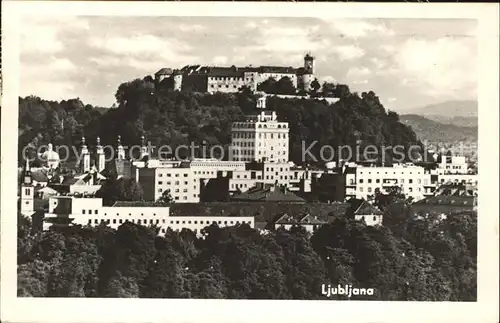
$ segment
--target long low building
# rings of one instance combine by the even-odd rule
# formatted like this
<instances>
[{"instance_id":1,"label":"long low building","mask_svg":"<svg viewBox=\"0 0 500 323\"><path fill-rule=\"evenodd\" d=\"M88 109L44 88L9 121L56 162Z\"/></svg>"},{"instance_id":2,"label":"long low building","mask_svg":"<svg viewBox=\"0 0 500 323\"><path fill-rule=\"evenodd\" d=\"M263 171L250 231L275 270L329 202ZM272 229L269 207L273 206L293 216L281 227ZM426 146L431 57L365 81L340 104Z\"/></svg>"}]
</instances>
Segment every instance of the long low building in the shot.
<instances>
[{"instance_id":1,"label":"long low building","mask_svg":"<svg viewBox=\"0 0 500 323\"><path fill-rule=\"evenodd\" d=\"M160 229L159 233L164 234L168 228L175 230L189 229L198 233L204 228L212 224L220 226L232 226L242 224L247 224L253 228L254 226L254 216L222 215L192 216L188 215L180 216L170 216L170 207L148 202L117 202L112 206L103 206L102 198L79 198L72 196L57 196L49 199L49 206L48 213L45 214L44 231L53 225L68 225L73 224L87 226L95 226L105 223L110 227L115 229L127 221L141 225L148 226L155 226Z\"/></svg>"}]
</instances>

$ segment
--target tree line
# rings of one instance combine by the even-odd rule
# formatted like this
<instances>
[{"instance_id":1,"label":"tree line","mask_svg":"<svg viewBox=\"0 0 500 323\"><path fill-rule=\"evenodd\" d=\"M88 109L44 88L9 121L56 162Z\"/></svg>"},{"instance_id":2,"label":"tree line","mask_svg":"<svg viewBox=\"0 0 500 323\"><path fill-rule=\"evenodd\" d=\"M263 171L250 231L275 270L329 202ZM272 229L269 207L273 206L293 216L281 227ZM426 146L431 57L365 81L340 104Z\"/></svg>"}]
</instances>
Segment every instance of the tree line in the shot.
<instances>
[{"instance_id":1,"label":"tree line","mask_svg":"<svg viewBox=\"0 0 500 323\"><path fill-rule=\"evenodd\" d=\"M214 225L204 228L202 239L186 228L179 232L168 230L165 236L157 236L158 228L142 226L127 222L115 230L103 225L94 228L77 226L51 229L47 231L34 231L28 218L18 214L18 295L33 297L99 297L166 298L269 299L327 299L321 292L321 284L348 285L359 288L375 288L374 296L352 296L354 300L476 301L477 217L474 213L457 214L442 220L432 216L418 218L407 216L403 207L387 213L384 227L372 227L344 217L336 217L332 223L322 226L311 235L299 227L262 232L245 225L221 228ZM346 296L335 295L328 299L346 300Z\"/></svg>"},{"instance_id":2,"label":"tree line","mask_svg":"<svg viewBox=\"0 0 500 323\"><path fill-rule=\"evenodd\" d=\"M244 115L256 112L256 95L244 87L239 93L202 93L173 91L164 83L157 84L150 76L121 84L116 93L116 108L104 109L85 105L78 99L54 102L32 96L19 99L19 152L25 147L31 147L31 154L35 148L50 142L55 145L80 146L82 136L87 137L87 144L91 150L98 135L101 139L101 143L114 145L119 134L124 145L138 145L143 134L153 146L169 145L173 149L181 145L204 144L208 147L216 145L228 148L231 140L231 123L244 120ZM375 92L352 93L347 85L326 83L320 88L325 96L339 97L339 101L331 104L324 100L309 98L283 99L276 97L268 98L267 107L277 112L278 118L290 123L290 159L298 164L315 163L312 158L303 159L303 146L307 147L316 142L311 154L318 156L320 148L326 145L334 147L356 146L361 139L362 145L373 145L377 147L402 145L407 151L410 146L422 146L412 129L400 122L398 113L385 110ZM276 85L286 89L288 83L277 81ZM268 86L269 80L259 86Z\"/></svg>"}]
</instances>

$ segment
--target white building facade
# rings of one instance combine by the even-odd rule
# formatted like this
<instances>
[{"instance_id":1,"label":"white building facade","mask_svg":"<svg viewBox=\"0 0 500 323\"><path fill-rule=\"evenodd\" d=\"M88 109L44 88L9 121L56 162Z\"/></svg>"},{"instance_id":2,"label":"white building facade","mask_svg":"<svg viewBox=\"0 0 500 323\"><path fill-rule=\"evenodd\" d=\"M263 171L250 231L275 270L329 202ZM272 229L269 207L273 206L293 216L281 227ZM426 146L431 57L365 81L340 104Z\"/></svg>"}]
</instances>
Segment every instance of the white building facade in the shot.
<instances>
[{"instance_id":1,"label":"white building facade","mask_svg":"<svg viewBox=\"0 0 500 323\"><path fill-rule=\"evenodd\" d=\"M231 160L249 162L253 161L266 162L264 161L281 163L288 162L289 152L289 128L287 122L278 122L276 112L267 112L263 111L258 115L248 116L245 122L233 122L231 130Z\"/></svg>"},{"instance_id":2,"label":"white building facade","mask_svg":"<svg viewBox=\"0 0 500 323\"><path fill-rule=\"evenodd\" d=\"M254 226L254 217L222 216L171 216L169 207L150 206L131 203L124 202L125 206L103 206L101 198L78 198L71 196L57 196L49 199L49 212L45 214L45 219L63 218L72 219L71 223L86 226L97 226L103 223L112 228L116 229L127 221L133 223L145 226L154 226L159 228L159 235L164 234L168 228L179 231L185 228L198 233L205 227L215 224L220 227L231 226L242 224L247 224L253 228ZM46 230L53 224L49 221L44 222L44 230Z\"/></svg>"},{"instance_id":3,"label":"white building facade","mask_svg":"<svg viewBox=\"0 0 500 323\"><path fill-rule=\"evenodd\" d=\"M354 172L346 173L346 198L354 197L360 199L367 199L371 196L373 196L378 189L382 193L386 193L391 188L396 186L401 188L401 192L415 200L419 200L433 193L437 185L436 179L432 177L431 172L426 171L423 167L412 165L401 164L390 167L376 167L356 166Z\"/></svg>"}]
</instances>

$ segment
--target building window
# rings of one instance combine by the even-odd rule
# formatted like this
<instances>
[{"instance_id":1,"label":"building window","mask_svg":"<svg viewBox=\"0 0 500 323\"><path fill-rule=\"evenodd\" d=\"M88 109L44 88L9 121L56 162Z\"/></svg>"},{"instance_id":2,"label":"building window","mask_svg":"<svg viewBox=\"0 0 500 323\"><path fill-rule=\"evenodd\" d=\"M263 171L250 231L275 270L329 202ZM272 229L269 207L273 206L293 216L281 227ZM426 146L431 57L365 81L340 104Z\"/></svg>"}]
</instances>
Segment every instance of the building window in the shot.
<instances>
[{"instance_id":1,"label":"building window","mask_svg":"<svg viewBox=\"0 0 500 323\"><path fill-rule=\"evenodd\" d=\"M359 182L361 185L363 183L363 179L360 179Z\"/></svg>"},{"instance_id":2,"label":"building window","mask_svg":"<svg viewBox=\"0 0 500 323\"><path fill-rule=\"evenodd\" d=\"M162 185L163 183L164 182L160 181L159 180L158 185Z\"/></svg>"},{"instance_id":3,"label":"building window","mask_svg":"<svg viewBox=\"0 0 500 323\"><path fill-rule=\"evenodd\" d=\"M96 210L95 209L94 214L98 214L98 210Z\"/></svg>"},{"instance_id":4,"label":"building window","mask_svg":"<svg viewBox=\"0 0 500 323\"><path fill-rule=\"evenodd\" d=\"M86 214L84 209L83 211L82 209L82 214Z\"/></svg>"}]
</instances>

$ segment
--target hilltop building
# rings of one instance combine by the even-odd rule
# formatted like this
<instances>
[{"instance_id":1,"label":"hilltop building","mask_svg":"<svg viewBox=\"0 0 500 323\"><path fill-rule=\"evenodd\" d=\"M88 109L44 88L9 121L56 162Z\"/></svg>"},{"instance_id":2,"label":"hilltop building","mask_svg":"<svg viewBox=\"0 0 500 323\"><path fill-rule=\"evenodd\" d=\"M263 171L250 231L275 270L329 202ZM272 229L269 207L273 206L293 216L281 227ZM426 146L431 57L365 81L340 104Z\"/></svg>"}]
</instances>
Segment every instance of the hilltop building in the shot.
<instances>
[{"instance_id":1,"label":"hilltop building","mask_svg":"<svg viewBox=\"0 0 500 323\"><path fill-rule=\"evenodd\" d=\"M155 79L158 83L167 80L170 84L171 88L175 90L202 92L227 92L225 93L238 92L244 86L248 86L251 90L256 91L258 85L270 78L278 80L284 77L288 77L291 81L297 90L309 91L311 87L311 83L315 79L314 70L314 57L307 53L304 58L303 67L264 66L254 67L250 66L242 67L230 66L232 67L216 67L196 65L188 65L180 69L163 68L155 73Z\"/></svg>"}]
</instances>

